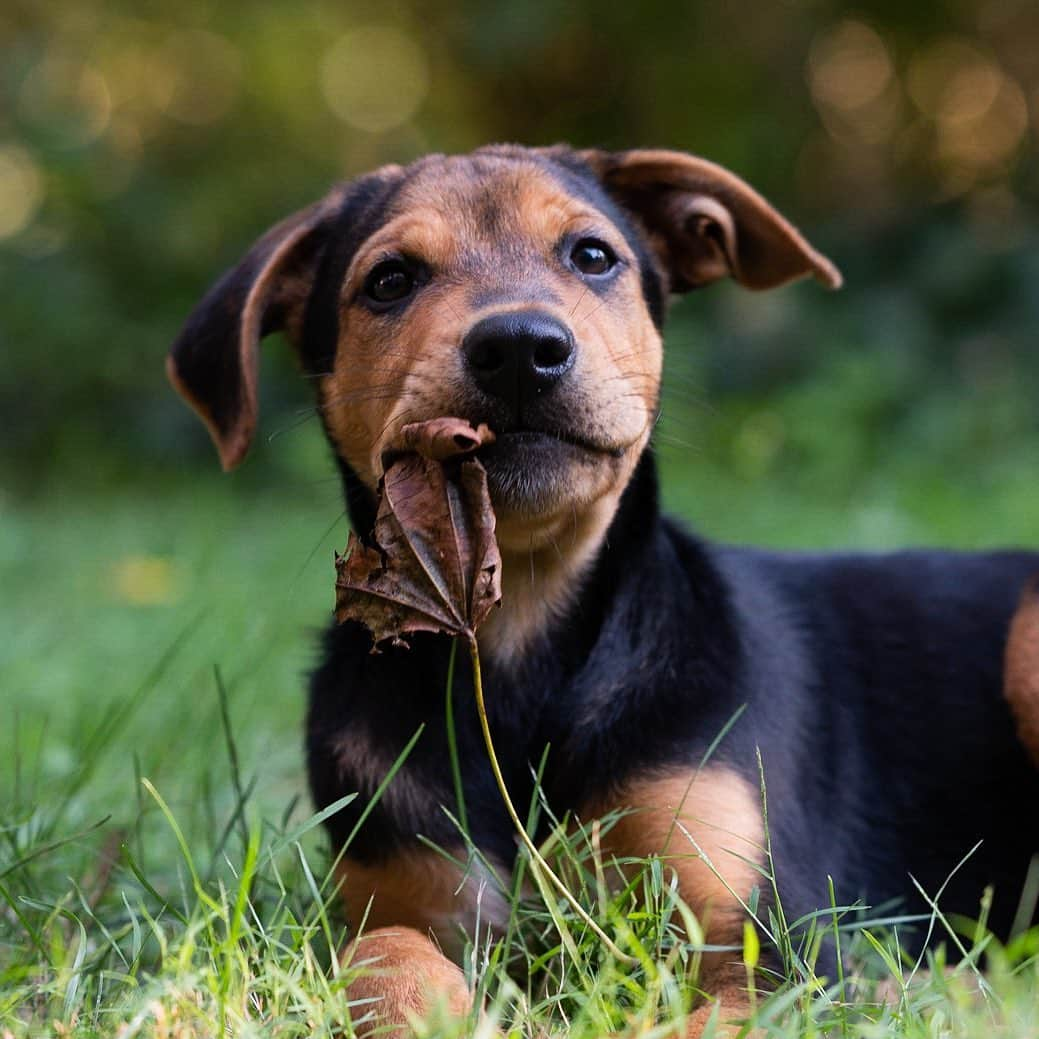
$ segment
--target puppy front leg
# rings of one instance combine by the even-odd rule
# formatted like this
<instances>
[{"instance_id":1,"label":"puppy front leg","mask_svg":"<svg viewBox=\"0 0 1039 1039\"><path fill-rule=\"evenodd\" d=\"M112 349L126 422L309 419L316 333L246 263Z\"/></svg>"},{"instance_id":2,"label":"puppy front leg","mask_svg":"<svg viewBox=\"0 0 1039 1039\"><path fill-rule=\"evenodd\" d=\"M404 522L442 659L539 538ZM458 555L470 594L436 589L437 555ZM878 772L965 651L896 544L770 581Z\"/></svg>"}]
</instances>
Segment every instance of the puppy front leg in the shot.
<instances>
[{"instance_id":1,"label":"puppy front leg","mask_svg":"<svg viewBox=\"0 0 1039 1039\"><path fill-rule=\"evenodd\" d=\"M710 765L705 768L652 773L631 779L607 800L591 805L580 817L594 818L619 809L624 811L602 836L602 850L620 861L657 856L676 875L681 896L698 917L709 945L741 946L746 915L743 909L762 878L755 864L763 859L764 833L759 794L751 781L725 765ZM753 1010L745 968L730 953L713 952L703 955L698 986L708 996L687 1018L687 1039L700 1039L717 1007L719 1025L714 1034L720 1038L736 1035Z\"/></svg>"},{"instance_id":2,"label":"puppy front leg","mask_svg":"<svg viewBox=\"0 0 1039 1039\"><path fill-rule=\"evenodd\" d=\"M398 1037L411 1033L410 1019L426 1017L438 1005L452 1016L467 1016L472 1010L473 999L461 970L443 950L456 958L461 957L465 934L475 938L477 922L495 929L503 928L508 918L508 905L497 886L475 865L465 872L451 860L424 849L410 849L373 863L346 856L336 871L349 922L356 928L364 922L364 931L345 948L340 963L358 971L347 987L353 1020L371 1015L356 1028L360 1037L377 1031Z\"/></svg>"},{"instance_id":3,"label":"puppy front leg","mask_svg":"<svg viewBox=\"0 0 1039 1039\"><path fill-rule=\"evenodd\" d=\"M399 1037L412 1035L411 1020L426 1018L438 1006L452 1017L464 1017L472 1012L472 997L460 968L446 957L427 936L412 928L387 926L368 931L348 944L342 953L341 964L350 969L359 969L357 975L349 982L346 991L357 1036L362 1039L377 1032L380 1036Z\"/></svg>"},{"instance_id":4,"label":"puppy front leg","mask_svg":"<svg viewBox=\"0 0 1039 1039\"><path fill-rule=\"evenodd\" d=\"M700 1039L717 1010L717 1025L713 1034L718 1039L729 1039L738 1035L743 1024L751 1015L753 1010L748 991L746 978L738 979L732 974L717 972L707 976L704 980L703 988L710 993L710 998L697 1006L689 1015L686 1022L686 1039Z\"/></svg>"}]
</instances>

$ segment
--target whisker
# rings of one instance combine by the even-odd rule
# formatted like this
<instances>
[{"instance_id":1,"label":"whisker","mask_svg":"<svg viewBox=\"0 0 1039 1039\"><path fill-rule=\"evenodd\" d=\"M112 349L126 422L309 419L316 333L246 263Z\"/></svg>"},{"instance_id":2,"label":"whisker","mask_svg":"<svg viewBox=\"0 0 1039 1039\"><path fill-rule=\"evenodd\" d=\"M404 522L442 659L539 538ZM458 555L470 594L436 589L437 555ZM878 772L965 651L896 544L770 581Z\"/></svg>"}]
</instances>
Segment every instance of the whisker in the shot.
<instances>
[{"instance_id":1,"label":"whisker","mask_svg":"<svg viewBox=\"0 0 1039 1039\"><path fill-rule=\"evenodd\" d=\"M395 391L389 392L363 393L358 391L348 394L340 395L314 407L314 413L326 413L331 409L350 404L366 403L370 401L393 400L405 400L417 396L412 390L403 393Z\"/></svg>"},{"instance_id":2,"label":"whisker","mask_svg":"<svg viewBox=\"0 0 1039 1039\"><path fill-rule=\"evenodd\" d=\"M416 415L414 408L410 411L405 411L401 416L392 416L373 439L374 444L380 442L383 438L388 430L394 423L399 421L400 426L408 424Z\"/></svg>"},{"instance_id":3,"label":"whisker","mask_svg":"<svg viewBox=\"0 0 1039 1039\"><path fill-rule=\"evenodd\" d=\"M674 436L669 434L659 433L654 433L654 442L657 446L674 447L680 448L685 452L690 452L697 455L704 455L704 450L703 445L698 443Z\"/></svg>"},{"instance_id":4,"label":"whisker","mask_svg":"<svg viewBox=\"0 0 1039 1039\"><path fill-rule=\"evenodd\" d=\"M297 417L292 421L276 428L269 433L265 439L265 443L270 444L283 435L293 432L305 425L312 419L318 415L316 409L309 409L301 417Z\"/></svg>"},{"instance_id":5,"label":"whisker","mask_svg":"<svg viewBox=\"0 0 1039 1039\"><path fill-rule=\"evenodd\" d=\"M582 324L586 323L594 314L606 304L607 300L604 298L597 303L588 313L581 318L579 323Z\"/></svg>"},{"instance_id":6,"label":"whisker","mask_svg":"<svg viewBox=\"0 0 1039 1039\"><path fill-rule=\"evenodd\" d=\"M565 564L565 559L561 550L555 538L550 535L549 540L560 562Z\"/></svg>"},{"instance_id":7,"label":"whisker","mask_svg":"<svg viewBox=\"0 0 1039 1039\"><path fill-rule=\"evenodd\" d=\"M286 591L286 599L291 597L297 584L325 541L342 520L348 517L345 507L335 517L332 522L316 541L295 575L291 580Z\"/></svg>"},{"instance_id":8,"label":"whisker","mask_svg":"<svg viewBox=\"0 0 1039 1039\"><path fill-rule=\"evenodd\" d=\"M465 317L457 310L450 300L445 297L443 301L453 315L460 323L465 324Z\"/></svg>"}]
</instances>

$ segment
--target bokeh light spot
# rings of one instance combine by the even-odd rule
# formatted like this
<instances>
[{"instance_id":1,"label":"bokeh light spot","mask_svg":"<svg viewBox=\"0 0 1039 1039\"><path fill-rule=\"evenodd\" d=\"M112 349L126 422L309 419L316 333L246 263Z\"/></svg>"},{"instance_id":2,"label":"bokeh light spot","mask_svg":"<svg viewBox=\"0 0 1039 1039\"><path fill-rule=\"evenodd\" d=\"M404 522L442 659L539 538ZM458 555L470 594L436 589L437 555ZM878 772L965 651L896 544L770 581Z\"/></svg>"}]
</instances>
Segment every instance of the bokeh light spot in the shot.
<instances>
[{"instance_id":1,"label":"bokeh light spot","mask_svg":"<svg viewBox=\"0 0 1039 1039\"><path fill-rule=\"evenodd\" d=\"M992 107L1006 79L996 64L988 59L980 58L954 70L940 95L935 116L938 122L949 126L981 118Z\"/></svg>"},{"instance_id":2,"label":"bokeh light spot","mask_svg":"<svg viewBox=\"0 0 1039 1039\"><path fill-rule=\"evenodd\" d=\"M945 37L914 54L908 65L906 83L909 96L921 113L936 120L943 109L948 113L958 95L961 101L966 100L963 87L970 82L981 86L983 95L988 94L988 103L981 99L970 103L987 105L998 88L998 82L993 86L993 63L967 41L952 37ZM958 82L959 86L950 96L950 87Z\"/></svg>"},{"instance_id":3,"label":"bokeh light spot","mask_svg":"<svg viewBox=\"0 0 1039 1039\"><path fill-rule=\"evenodd\" d=\"M160 48L156 56L160 73L153 92L154 101L168 116L182 123L200 126L217 123L230 113L238 97L241 80L241 58L233 45L223 37L209 31L192 30L175 34Z\"/></svg>"},{"instance_id":4,"label":"bokeh light spot","mask_svg":"<svg viewBox=\"0 0 1039 1039\"><path fill-rule=\"evenodd\" d=\"M372 25L356 29L342 36L325 55L321 67L321 84L328 107L348 125L373 134L393 129L406 122L418 109L427 95L429 83L429 69L425 55L413 39L393 27Z\"/></svg>"},{"instance_id":5,"label":"bokeh light spot","mask_svg":"<svg viewBox=\"0 0 1039 1039\"><path fill-rule=\"evenodd\" d=\"M732 449L735 462L746 477L753 478L762 476L768 471L783 449L786 438L786 425L782 415L772 410L763 409L752 412L741 424L733 441Z\"/></svg>"},{"instance_id":6,"label":"bokeh light spot","mask_svg":"<svg viewBox=\"0 0 1039 1039\"><path fill-rule=\"evenodd\" d=\"M1019 86L1007 77L1002 77L998 90L985 108L967 118L959 117L939 122L939 140L940 150L944 157L981 169L1004 166L1011 158L1021 143L1028 126L1027 104Z\"/></svg>"},{"instance_id":7,"label":"bokeh light spot","mask_svg":"<svg viewBox=\"0 0 1039 1039\"><path fill-rule=\"evenodd\" d=\"M176 601L179 596L179 581L173 561L167 557L151 555L129 555L116 562L111 573L112 588L117 599L132 605L143 606L163 605Z\"/></svg>"},{"instance_id":8,"label":"bokeh light spot","mask_svg":"<svg viewBox=\"0 0 1039 1039\"><path fill-rule=\"evenodd\" d=\"M108 127L112 110L111 94L104 76L94 67L58 54L49 54L30 70L22 83L18 97L20 114L29 121L45 128L58 145L65 147L81 147L97 139Z\"/></svg>"},{"instance_id":9,"label":"bokeh light spot","mask_svg":"<svg viewBox=\"0 0 1039 1039\"><path fill-rule=\"evenodd\" d=\"M893 67L886 45L877 32L861 21L847 20L817 37L810 50L808 61L809 84L816 103L846 112L863 107L878 99L892 81Z\"/></svg>"},{"instance_id":10,"label":"bokeh light spot","mask_svg":"<svg viewBox=\"0 0 1039 1039\"><path fill-rule=\"evenodd\" d=\"M917 109L932 122L945 195L961 194L983 179L1005 174L1028 129L1028 106L1022 89L995 59L967 41L954 37L944 37L914 55L907 70L907 90Z\"/></svg>"},{"instance_id":11,"label":"bokeh light spot","mask_svg":"<svg viewBox=\"0 0 1039 1039\"><path fill-rule=\"evenodd\" d=\"M0 148L0 239L10 238L27 228L38 209L43 197L43 179L38 166L26 148L16 144L2 144Z\"/></svg>"}]
</instances>

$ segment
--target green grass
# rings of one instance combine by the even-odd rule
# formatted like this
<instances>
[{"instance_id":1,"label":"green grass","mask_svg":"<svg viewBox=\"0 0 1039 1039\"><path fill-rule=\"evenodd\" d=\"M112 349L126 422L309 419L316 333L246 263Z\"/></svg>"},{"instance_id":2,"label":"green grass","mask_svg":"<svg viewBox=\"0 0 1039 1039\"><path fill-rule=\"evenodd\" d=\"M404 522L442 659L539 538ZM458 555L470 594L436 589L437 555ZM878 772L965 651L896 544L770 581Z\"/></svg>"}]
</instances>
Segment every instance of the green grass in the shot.
<instances>
[{"instance_id":1,"label":"green grass","mask_svg":"<svg viewBox=\"0 0 1039 1039\"><path fill-rule=\"evenodd\" d=\"M345 932L326 877L330 856L305 796L301 743L304 672L314 659L312 632L325 623L332 605L332 550L346 540L336 486L317 461L277 488L258 490L267 446L250 476L157 482L143 477L130 490L90 489L84 477L38 498L0 496L0 690L0 1036L310 1036L350 1027L342 991L345 975L332 966ZM970 546L1027 540L1039 527L1039 504L1020 457L1006 451L975 467L936 469L925 454L878 451L871 467L833 482L821 466L769 455L775 418L731 409L691 429L665 428L660 436L670 503L714 536L782 544L887 546L918 541ZM680 911L658 862L632 888L607 898L601 879L610 872L578 834L557 848L562 870L620 946L643 964L634 970L613 965L562 902L519 901L508 943L472 951L465 968L486 998L491 1019L524 1035L669 1034L691 998L690 968L696 952L676 936ZM1033 1036L1039 1033L1039 935L1025 936L1007 951L988 944L989 970L981 982L972 963L922 976L900 991L913 966L892 956L890 936L880 936L879 949L850 929L841 933L870 982L816 978L809 954L788 956L786 978L758 1007L759 1022L774 1036ZM885 979L897 998L884 1006L874 999L875 979ZM559 951L561 921L578 955ZM763 921L785 943L779 922ZM826 910L817 926L834 925Z\"/></svg>"}]
</instances>

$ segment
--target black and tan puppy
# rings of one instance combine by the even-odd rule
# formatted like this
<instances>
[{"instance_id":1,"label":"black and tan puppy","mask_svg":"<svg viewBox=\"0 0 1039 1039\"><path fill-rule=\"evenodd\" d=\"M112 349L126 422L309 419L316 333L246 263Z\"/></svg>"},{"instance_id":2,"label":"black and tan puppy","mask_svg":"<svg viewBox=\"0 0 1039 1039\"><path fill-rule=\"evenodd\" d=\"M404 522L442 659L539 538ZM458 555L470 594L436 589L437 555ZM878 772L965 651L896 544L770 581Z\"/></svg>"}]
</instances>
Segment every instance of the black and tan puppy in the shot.
<instances>
[{"instance_id":1,"label":"black and tan puppy","mask_svg":"<svg viewBox=\"0 0 1039 1039\"><path fill-rule=\"evenodd\" d=\"M835 288L837 269L745 183L710 162L668 151L601 152L492 146L460 158L437 156L363 176L270 230L208 293L173 346L168 368L174 383L205 420L228 469L246 454L256 423L257 349L265 333L286 329L317 392L320 414L342 473L351 521L360 533L371 529L382 458L407 423L448 415L490 424L498 441L483 450L503 559L504 607L480 633L493 730L516 803L531 796L531 766L548 753L543 792L558 816L632 808L608 834L608 851L620 856L664 856L714 944L740 944L746 901L761 882L764 839L757 752L762 755L777 882L789 920L826 903L829 874L840 901L925 909L910 877L933 894L977 841L983 842L944 889L942 908L975 917L984 886L994 886L993 927L1009 929L1031 855L1039 849L1039 776L1018 739L1001 689L1004 649L1015 602L1039 555L1017 552L964 555L936 551L829 556L761 551L704 543L659 514L651 436L659 404L662 323L668 297L728 276L755 290L810 275ZM444 807L455 809L445 733L446 637L414 637L412 648L371 655L369 634L349 623L331 630L312 682L307 745L312 790L319 808L354 790L363 795L329 821L332 838L340 846L404 745L424 726L413 751L349 847L340 878L351 920L367 915L370 949L402 969L374 988L381 1021L398 1023L423 1003L425 981L448 987L455 1009L466 1005L460 975L426 935L450 953L478 916L493 927L508 913L501 889L471 870L464 876L420 842L417 835L466 856ZM485 859L507 876L517 851L514 836L491 779L464 676L457 676L455 709L469 828ZM747 1004L724 953L708 964L704 984L736 1018ZM1035 686L1020 678L1021 731L1037 730ZM741 708L745 708L705 768L704 752Z\"/></svg>"}]
</instances>

